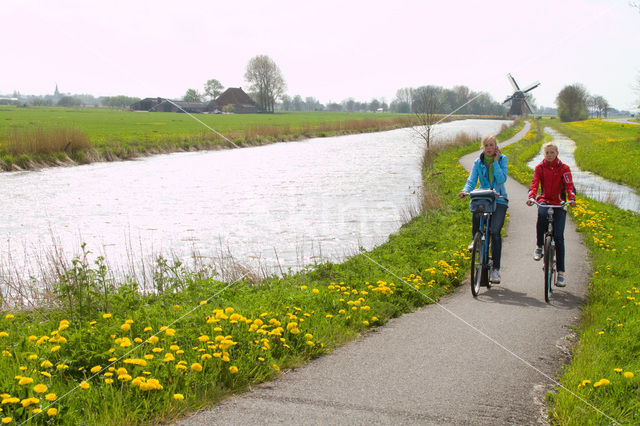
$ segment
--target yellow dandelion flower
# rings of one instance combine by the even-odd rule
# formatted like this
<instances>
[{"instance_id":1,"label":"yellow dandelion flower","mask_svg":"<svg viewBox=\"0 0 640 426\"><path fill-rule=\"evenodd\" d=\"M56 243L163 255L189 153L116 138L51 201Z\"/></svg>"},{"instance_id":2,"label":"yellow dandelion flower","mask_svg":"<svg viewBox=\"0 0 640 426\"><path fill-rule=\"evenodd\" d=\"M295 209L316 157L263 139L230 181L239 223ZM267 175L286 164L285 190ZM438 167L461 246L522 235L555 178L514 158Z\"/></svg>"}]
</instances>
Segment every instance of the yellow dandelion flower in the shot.
<instances>
[{"instance_id":1,"label":"yellow dandelion flower","mask_svg":"<svg viewBox=\"0 0 640 426\"><path fill-rule=\"evenodd\" d=\"M79 385L82 389L86 389L85 390L90 388L89 382L88 384L86 381L82 381Z\"/></svg>"},{"instance_id":2,"label":"yellow dandelion flower","mask_svg":"<svg viewBox=\"0 0 640 426\"><path fill-rule=\"evenodd\" d=\"M278 365L276 364L272 364L272 368L276 371L279 371L280 369Z\"/></svg>"},{"instance_id":3,"label":"yellow dandelion flower","mask_svg":"<svg viewBox=\"0 0 640 426\"><path fill-rule=\"evenodd\" d=\"M6 417L2 418L2 423L5 424L11 423L13 420L13 418L11 417Z\"/></svg>"},{"instance_id":4,"label":"yellow dandelion flower","mask_svg":"<svg viewBox=\"0 0 640 426\"><path fill-rule=\"evenodd\" d=\"M102 315L103 320L104 319L108 319L112 317L112 314L108 313L106 313Z\"/></svg>"},{"instance_id":5,"label":"yellow dandelion flower","mask_svg":"<svg viewBox=\"0 0 640 426\"><path fill-rule=\"evenodd\" d=\"M238 368L235 366L230 366L229 369L230 373L235 374L238 372Z\"/></svg>"},{"instance_id":6,"label":"yellow dandelion flower","mask_svg":"<svg viewBox=\"0 0 640 426\"><path fill-rule=\"evenodd\" d=\"M53 393L48 393L45 397L46 400L49 401L55 401L57 398L57 394Z\"/></svg>"},{"instance_id":7,"label":"yellow dandelion flower","mask_svg":"<svg viewBox=\"0 0 640 426\"><path fill-rule=\"evenodd\" d=\"M103 368L99 365L97 365L93 367L90 370L90 372L95 374L96 373L98 372Z\"/></svg>"},{"instance_id":8,"label":"yellow dandelion flower","mask_svg":"<svg viewBox=\"0 0 640 426\"><path fill-rule=\"evenodd\" d=\"M191 366L191 370L197 372L201 372L202 370L203 369L201 364L197 363L193 363Z\"/></svg>"},{"instance_id":9,"label":"yellow dandelion flower","mask_svg":"<svg viewBox=\"0 0 640 426\"><path fill-rule=\"evenodd\" d=\"M614 372L618 373L622 373L623 370L620 368L614 368Z\"/></svg>"},{"instance_id":10,"label":"yellow dandelion flower","mask_svg":"<svg viewBox=\"0 0 640 426\"><path fill-rule=\"evenodd\" d=\"M125 323L120 326L120 328L124 331L130 331L131 326L129 325L131 324Z\"/></svg>"},{"instance_id":11,"label":"yellow dandelion flower","mask_svg":"<svg viewBox=\"0 0 640 426\"><path fill-rule=\"evenodd\" d=\"M623 375L625 378L630 379L634 377L634 373L630 372L624 372Z\"/></svg>"},{"instance_id":12,"label":"yellow dandelion flower","mask_svg":"<svg viewBox=\"0 0 640 426\"><path fill-rule=\"evenodd\" d=\"M14 315L12 314L6 314L5 317L5 319L13 319L14 317Z\"/></svg>"},{"instance_id":13,"label":"yellow dandelion flower","mask_svg":"<svg viewBox=\"0 0 640 426\"><path fill-rule=\"evenodd\" d=\"M47 415L50 417L56 416L58 412L57 408L49 408L47 411Z\"/></svg>"},{"instance_id":14,"label":"yellow dandelion flower","mask_svg":"<svg viewBox=\"0 0 640 426\"><path fill-rule=\"evenodd\" d=\"M33 379L29 377L20 377L19 381L18 382L19 385L24 386L31 384L33 381Z\"/></svg>"},{"instance_id":15,"label":"yellow dandelion flower","mask_svg":"<svg viewBox=\"0 0 640 426\"><path fill-rule=\"evenodd\" d=\"M184 399L184 395L182 394L177 393L173 395L173 399L179 401L185 400Z\"/></svg>"},{"instance_id":16,"label":"yellow dandelion flower","mask_svg":"<svg viewBox=\"0 0 640 426\"><path fill-rule=\"evenodd\" d=\"M0 337L2 338L7 337L10 335L5 331L0 331Z\"/></svg>"},{"instance_id":17,"label":"yellow dandelion flower","mask_svg":"<svg viewBox=\"0 0 640 426\"><path fill-rule=\"evenodd\" d=\"M47 391L48 389L48 387L46 385L42 384L38 384L33 387L33 391L36 393L43 393Z\"/></svg>"}]
</instances>

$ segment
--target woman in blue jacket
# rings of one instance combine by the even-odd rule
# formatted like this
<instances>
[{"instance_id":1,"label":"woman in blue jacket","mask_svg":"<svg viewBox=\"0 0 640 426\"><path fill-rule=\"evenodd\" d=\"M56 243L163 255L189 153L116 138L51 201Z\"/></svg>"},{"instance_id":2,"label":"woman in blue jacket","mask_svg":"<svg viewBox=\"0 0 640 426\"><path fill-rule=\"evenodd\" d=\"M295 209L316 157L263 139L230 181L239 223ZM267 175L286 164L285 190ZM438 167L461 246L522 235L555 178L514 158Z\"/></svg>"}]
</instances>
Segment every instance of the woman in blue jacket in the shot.
<instances>
[{"instance_id":1,"label":"woman in blue jacket","mask_svg":"<svg viewBox=\"0 0 640 426\"><path fill-rule=\"evenodd\" d=\"M479 189L493 189L504 198L498 198L495 212L493 213L490 230L492 249L493 268L490 274L490 281L495 284L500 283L500 268L502 243L501 238L501 232L504 222L508 205L508 199L505 186L508 174L508 158L500 153L495 136L487 136L482 141L483 150L478 159L474 162L473 167L463 189L458 196L463 198L479 184ZM479 227L480 217L478 213L472 215L472 239Z\"/></svg>"}]
</instances>

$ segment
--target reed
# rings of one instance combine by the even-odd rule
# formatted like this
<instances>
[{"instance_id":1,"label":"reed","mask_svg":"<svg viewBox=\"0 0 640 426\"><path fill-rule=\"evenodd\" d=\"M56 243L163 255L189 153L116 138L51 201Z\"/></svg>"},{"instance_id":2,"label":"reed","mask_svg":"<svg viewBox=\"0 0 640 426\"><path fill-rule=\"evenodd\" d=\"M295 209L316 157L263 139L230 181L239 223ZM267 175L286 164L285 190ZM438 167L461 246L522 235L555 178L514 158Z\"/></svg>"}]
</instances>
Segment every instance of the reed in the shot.
<instances>
[{"instance_id":1,"label":"reed","mask_svg":"<svg viewBox=\"0 0 640 426\"><path fill-rule=\"evenodd\" d=\"M61 152L68 152L78 150L87 150L91 148L91 144L86 133L74 127L55 127L33 126L31 127L13 127L9 129L6 147L7 152L13 155L26 154L51 154Z\"/></svg>"}]
</instances>

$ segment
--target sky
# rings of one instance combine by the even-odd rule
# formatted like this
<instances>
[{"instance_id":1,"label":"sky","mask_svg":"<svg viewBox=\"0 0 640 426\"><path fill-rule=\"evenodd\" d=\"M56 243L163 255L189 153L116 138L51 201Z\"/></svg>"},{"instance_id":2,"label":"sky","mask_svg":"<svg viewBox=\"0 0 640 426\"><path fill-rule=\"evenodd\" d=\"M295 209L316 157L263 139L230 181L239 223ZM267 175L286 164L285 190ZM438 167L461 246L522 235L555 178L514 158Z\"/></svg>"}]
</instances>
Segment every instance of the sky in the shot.
<instances>
[{"instance_id":1,"label":"sky","mask_svg":"<svg viewBox=\"0 0 640 426\"><path fill-rule=\"evenodd\" d=\"M399 88L433 85L451 88L461 84L476 92L487 92L500 103L513 92L506 74L511 73L522 89L537 81L542 84L531 92L538 106L554 107L557 94L564 86L580 82L590 94L603 96L613 108L632 111L640 101L640 93L634 89L640 78L640 8L631 7L628 0L539 0L531 3L508 0L465 1L405 0L384 1L372 0L237 0L224 2L207 0L108 0L3 0L0 9L0 94L51 95L57 85L62 93L102 96L168 97L179 100L190 87L202 93L207 79L218 79L224 87L250 87L244 76L250 58L266 54L278 65L287 84L287 95L313 97L325 104L351 98L365 103L375 98L391 102Z\"/></svg>"}]
</instances>

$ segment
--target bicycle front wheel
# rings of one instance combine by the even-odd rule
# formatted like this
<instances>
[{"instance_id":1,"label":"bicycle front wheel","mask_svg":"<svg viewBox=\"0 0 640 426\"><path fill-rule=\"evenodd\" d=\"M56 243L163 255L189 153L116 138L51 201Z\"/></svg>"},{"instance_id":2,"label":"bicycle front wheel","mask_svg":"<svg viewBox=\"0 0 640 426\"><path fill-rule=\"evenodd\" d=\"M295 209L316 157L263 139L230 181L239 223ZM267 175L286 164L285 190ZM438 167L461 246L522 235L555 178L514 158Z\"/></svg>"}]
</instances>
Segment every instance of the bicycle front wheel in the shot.
<instances>
[{"instance_id":1,"label":"bicycle front wheel","mask_svg":"<svg viewBox=\"0 0 640 426\"><path fill-rule=\"evenodd\" d=\"M473 297L477 297L479 292L482 276L482 260L481 256L482 244L481 233L477 232L474 238L473 242L473 246L471 254L471 277L470 282L471 286L471 290Z\"/></svg>"},{"instance_id":2,"label":"bicycle front wheel","mask_svg":"<svg viewBox=\"0 0 640 426\"><path fill-rule=\"evenodd\" d=\"M552 239L549 235L545 238L544 249L544 288L545 300L547 303L550 302L551 295L553 290L554 270L554 262L555 262L553 250Z\"/></svg>"}]
</instances>

